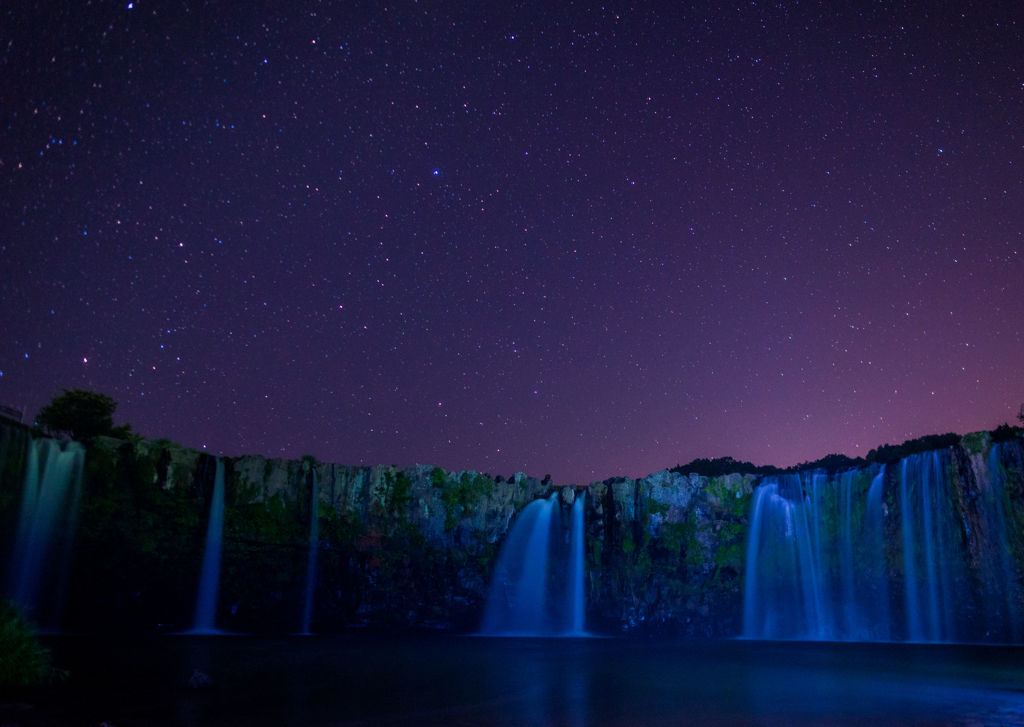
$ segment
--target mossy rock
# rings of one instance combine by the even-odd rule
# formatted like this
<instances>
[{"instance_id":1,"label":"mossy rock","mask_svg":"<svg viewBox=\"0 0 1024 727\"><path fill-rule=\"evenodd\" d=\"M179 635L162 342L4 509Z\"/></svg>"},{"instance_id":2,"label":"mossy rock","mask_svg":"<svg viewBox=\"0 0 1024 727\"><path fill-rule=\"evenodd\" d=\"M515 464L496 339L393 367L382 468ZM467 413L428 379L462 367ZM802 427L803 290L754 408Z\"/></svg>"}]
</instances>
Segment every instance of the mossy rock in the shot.
<instances>
[{"instance_id":1,"label":"mossy rock","mask_svg":"<svg viewBox=\"0 0 1024 727\"><path fill-rule=\"evenodd\" d=\"M986 453L990 439L988 432L974 432L966 435L961 439L961 445L969 455L976 455Z\"/></svg>"}]
</instances>

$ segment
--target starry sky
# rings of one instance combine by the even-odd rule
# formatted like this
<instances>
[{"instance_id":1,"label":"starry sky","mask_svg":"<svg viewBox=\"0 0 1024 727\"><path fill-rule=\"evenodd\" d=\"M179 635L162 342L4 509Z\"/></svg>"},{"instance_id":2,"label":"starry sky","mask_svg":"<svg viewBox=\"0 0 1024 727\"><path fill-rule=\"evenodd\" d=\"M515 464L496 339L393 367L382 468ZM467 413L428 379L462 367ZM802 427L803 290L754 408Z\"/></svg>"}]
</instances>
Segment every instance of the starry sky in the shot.
<instances>
[{"instance_id":1,"label":"starry sky","mask_svg":"<svg viewBox=\"0 0 1024 727\"><path fill-rule=\"evenodd\" d=\"M1024 396L1024 14L1020 3L465 3L417 0L399 3L92 2L8 3L0 23L0 403L26 410L28 420L61 388L92 388L119 401L115 422L214 453L317 458L350 464L428 464L508 475L521 470L565 484L622 475L636 477L700 457L724 456L782 466L943 431L969 432L1013 421Z\"/></svg>"}]
</instances>

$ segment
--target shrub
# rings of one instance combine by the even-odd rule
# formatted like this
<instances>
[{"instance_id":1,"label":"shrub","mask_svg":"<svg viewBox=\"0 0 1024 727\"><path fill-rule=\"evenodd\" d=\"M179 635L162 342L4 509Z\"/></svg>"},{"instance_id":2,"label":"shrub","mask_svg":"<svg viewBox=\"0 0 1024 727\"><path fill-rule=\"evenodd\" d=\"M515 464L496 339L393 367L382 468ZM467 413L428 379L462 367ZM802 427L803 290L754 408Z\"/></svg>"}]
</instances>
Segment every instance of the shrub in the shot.
<instances>
[{"instance_id":1,"label":"shrub","mask_svg":"<svg viewBox=\"0 0 1024 727\"><path fill-rule=\"evenodd\" d=\"M1019 438L1024 435L1024 428L1012 426L1008 424L1004 423L991 432L993 443L998 443L1008 441Z\"/></svg>"},{"instance_id":2,"label":"shrub","mask_svg":"<svg viewBox=\"0 0 1024 727\"><path fill-rule=\"evenodd\" d=\"M837 472L845 470L855 469L863 467L866 463L864 459L860 458L852 458L846 455L840 454L830 454L816 461L805 462L786 469L786 473L793 473L810 470L824 470L830 472Z\"/></svg>"},{"instance_id":3,"label":"shrub","mask_svg":"<svg viewBox=\"0 0 1024 727\"><path fill-rule=\"evenodd\" d=\"M670 470L670 472L686 475L692 473L707 477L717 477L735 473L744 474L773 475L784 471L774 466L757 466L749 462L743 462L735 460L731 457L722 457L716 459L698 458L685 465L678 465Z\"/></svg>"},{"instance_id":4,"label":"shrub","mask_svg":"<svg viewBox=\"0 0 1024 727\"><path fill-rule=\"evenodd\" d=\"M13 603L8 601L0 601L0 688L29 687L46 682L59 674L51 665L49 652L39 642L36 632Z\"/></svg>"},{"instance_id":5,"label":"shrub","mask_svg":"<svg viewBox=\"0 0 1024 727\"><path fill-rule=\"evenodd\" d=\"M59 436L65 435L77 441L87 440L99 435L111 434L114 430L112 417L117 405L111 397L90 391L78 389L69 390L65 389L63 394L56 396L40 410L36 418L36 423L54 435ZM122 437L126 437L131 428L119 427L117 434Z\"/></svg>"},{"instance_id":6,"label":"shrub","mask_svg":"<svg viewBox=\"0 0 1024 727\"><path fill-rule=\"evenodd\" d=\"M869 452L866 459L868 463L876 462L880 464L888 464L897 462L905 457L929 451L943 449L958 445L961 439L960 435L953 433L948 433L941 435L929 435L906 441L901 445L883 445Z\"/></svg>"}]
</instances>

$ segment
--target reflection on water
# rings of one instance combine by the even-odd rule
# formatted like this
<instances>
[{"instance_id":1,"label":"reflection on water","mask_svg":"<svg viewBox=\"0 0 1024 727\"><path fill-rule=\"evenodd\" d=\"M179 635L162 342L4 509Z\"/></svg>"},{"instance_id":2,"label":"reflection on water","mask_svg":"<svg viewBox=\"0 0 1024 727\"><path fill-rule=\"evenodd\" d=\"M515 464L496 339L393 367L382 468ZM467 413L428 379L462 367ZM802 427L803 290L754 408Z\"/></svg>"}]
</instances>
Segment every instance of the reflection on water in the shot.
<instances>
[{"instance_id":1,"label":"reflection on water","mask_svg":"<svg viewBox=\"0 0 1024 727\"><path fill-rule=\"evenodd\" d=\"M506 725L783 725L1024 725L1024 648L1015 647L887 644L632 641L613 639L485 639L443 636L406 638L300 637L60 637L48 638L58 664L72 673L65 683L28 696L35 708L12 715L0 711L0 722L30 725L78 724L151 725L336 725L359 724L418 725L473 724ZM196 668L212 677L215 687L193 691L182 686Z\"/></svg>"}]
</instances>

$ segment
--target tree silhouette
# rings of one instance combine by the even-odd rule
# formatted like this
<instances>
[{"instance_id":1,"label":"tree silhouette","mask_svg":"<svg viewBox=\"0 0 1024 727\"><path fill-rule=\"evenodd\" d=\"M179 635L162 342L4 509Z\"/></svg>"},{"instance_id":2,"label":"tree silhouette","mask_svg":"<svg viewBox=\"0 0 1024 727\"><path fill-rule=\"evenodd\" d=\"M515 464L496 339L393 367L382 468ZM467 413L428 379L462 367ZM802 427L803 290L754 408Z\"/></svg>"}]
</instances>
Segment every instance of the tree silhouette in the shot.
<instances>
[{"instance_id":1,"label":"tree silhouette","mask_svg":"<svg viewBox=\"0 0 1024 727\"><path fill-rule=\"evenodd\" d=\"M64 390L63 394L56 396L45 406L41 409L36 418L36 424L43 427L51 434L57 436L67 436L75 440L85 440L99 435L110 434L114 431L112 416L118 404L109 396L81 389Z\"/></svg>"}]
</instances>

